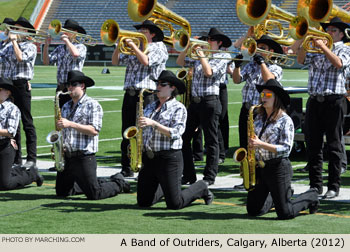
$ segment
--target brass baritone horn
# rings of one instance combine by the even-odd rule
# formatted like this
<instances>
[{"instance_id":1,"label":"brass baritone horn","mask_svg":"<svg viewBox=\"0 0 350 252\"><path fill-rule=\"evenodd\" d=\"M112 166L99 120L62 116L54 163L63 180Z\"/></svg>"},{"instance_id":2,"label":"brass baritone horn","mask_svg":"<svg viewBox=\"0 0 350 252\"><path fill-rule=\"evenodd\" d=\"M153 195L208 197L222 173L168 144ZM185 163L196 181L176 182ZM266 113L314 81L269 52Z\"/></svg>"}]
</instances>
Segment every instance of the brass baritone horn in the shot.
<instances>
[{"instance_id":1,"label":"brass baritone horn","mask_svg":"<svg viewBox=\"0 0 350 252\"><path fill-rule=\"evenodd\" d=\"M118 23L112 19L107 19L101 27L100 33L101 39L104 44L108 46L113 46L119 39L118 48L119 52L126 54L133 54L132 50L125 41L127 39L131 39L140 50L144 52L147 49L148 43L147 39L145 35L139 32L135 32L131 31L123 30L120 29Z\"/></svg>"},{"instance_id":2,"label":"brass baritone horn","mask_svg":"<svg viewBox=\"0 0 350 252\"><path fill-rule=\"evenodd\" d=\"M323 32L313 27L308 28L308 32L302 44L302 46L304 49L306 51L310 53L323 53L323 52L320 48L316 47L314 43L314 39L319 39L328 41L327 42L327 46L331 51L333 47L333 40L331 35L325 32Z\"/></svg>"},{"instance_id":3,"label":"brass baritone horn","mask_svg":"<svg viewBox=\"0 0 350 252\"><path fill-rule=\"evenodd\" d=\"M184 18L168 9L163 5L158 3L157 0L128 0L128 12L129 16L133 21L138 22L142 22L148 19L152 20L156 24L163 30L167 30L170 32L170 36L164 36L163 42L174 47L178 51L183 51L188 44L191 36L191 27L188 21ZM175 30L172 24L175 24L182 27L183 29Z\"/></svg>"},{"instance_id":4,"label":"brass baritone horn","mask_svg":"<svg viewBox=\"0 0 350 252\"><path fill-rule=\"evenodd\" d=\"M56 19L54 20L52 20L50 24L48 29L48 33L54 38L60 36L62 32L63 33L71 34L75 35L74 40L75 42L84 44L90 46L95 46L97 43L97 39L95 39L91 36L86 34L84 34L69 30L69 29L62 28L62 25L60 21Z\"/></svg>"},{"instance_id":5,"label":"brass baritone horn","mask_svg":"<svg viewBox=\"0 0 350 252\"><path fill-rule=\"evenodd\" d=\"M298 15L302 15L302 16L306 17L309 22L309 25L313 27L319 27L320 23L324 23L334 17L339 17L343 22L350 23L350 13L347 11L333 4L333 0L298 0L297 11Z\"/></svg>"}]
</instances>

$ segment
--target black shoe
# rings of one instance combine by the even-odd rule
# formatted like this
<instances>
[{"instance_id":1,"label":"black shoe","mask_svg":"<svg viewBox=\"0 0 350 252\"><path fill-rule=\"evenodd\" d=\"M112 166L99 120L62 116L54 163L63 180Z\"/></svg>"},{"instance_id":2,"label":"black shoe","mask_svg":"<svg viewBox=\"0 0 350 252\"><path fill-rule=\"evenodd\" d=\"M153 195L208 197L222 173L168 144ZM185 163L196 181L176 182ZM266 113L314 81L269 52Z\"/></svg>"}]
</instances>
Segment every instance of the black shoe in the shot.
<instances>
[{"instance_id":1,"label":"black shoe","mask_svg":"<svg viewBox=\"0 0 350 252\"><path fill-rule=\"evenodd\" d=\"M244 190L245 189L243 183L239 185L235 185L233 188L233 189L238 190Z\"/></svg>"},{"instance_id":2,"label":"black shoe","mask_svg":"<svg viewBox=\"0 0 350 252\"><path fill-rule=\"evenodd\" d=\"M341 170L341 174L347 173L346 172L346 167L342 167Z\"/></svg>"},{"instance_id":3,"label":"black shoe","mask_svg":"<svg viewBox=\"0 0 350 252\"><path fill-rule=\"evenodd\" d=\"M47 170L54 172L57 171L56 167L51 167Z\"/></svg>"},{"instance_id":4,"label":"black shoe","mask_svg":"<svg viewBox=\"0 0 350 252\"><path fill-rule=\"evenodd\" d=\"M199 161L203 161L203 156L202 158L194 157L193 160L195 162Z\"/></svg>"},{"instance_id":5,"label":"black shoe","mask_svg":"<svg viewBox=\"0 0 350 252\"><path fill-rule=\"evenodd\" d=\"M134 172L130 170L131 171L128 171L122 170L121 173L123 176L124 177L134 177Z\"/></svg>"},{"instance_id":6,"label":"black shoe","mask_svg":"<svg viewBox=\"0 0 350 252\"><path fill-rule=\"evenodd\" d=\"M219 157L218 164L220 164L224 163L224 159L220 158Z\"/></svg>"},{"instance_id":7,"label":"black shoe","mask_svg":"<svg viewBox=\"0 0 350 252\"><path fill-rule=\"evenodd\" d=\"M214 194L209 190L208 189L208 194L205 196L203 196L203 200L204 200L206 205L208 205L212 204L212 203L214 199Z\"/></svg>"},{"instance_id":8,"label":"black shoe","mask_svg":"<svg viewBox=\"0 0 350 252\"><path fill-rule=\"evenodd\" d=\"M310 167L306 166L303 168L298 169L295 171L299 172L308 173L309 172L309 168Z\"/></svg>"},{"instance_id":9,"label":"black shoe","mask_svg":"<svg viewBox=\"0 0 350 252\"><path fill-rule=\"evenodd\" d=\"M339 194L340 193L333 190L328 190L323 197L325 199L329 199L337 197Z\"/></svg>"},{"instance_id":10,"label":"black shoe","mask_svg":"<svg viewBox=\"0 0 350 252\"><path fill-rule=\"evenodd\" d=\"M314 214L318 212L318 209L320 204L318 200L316 202L312 203L309 207L309 212L310 214Z\"/></svg>"},{"instance_id":11,"label":"black shoe","mask_svg":"<svg viewBox=\"0 0 350 252\"><path fill-rule=\"evenodd\" d=\"M209 186L215 183L215 181L211 180L203 179L203 180L207 185L208 186Z\"/></svg>"},{"instance_id":12,"label":"black shoe","mask_svg":"<svg viewBox=\"0 0 350 252\"><path fill-rule=\"evenodd\" d=\"M181 185L192 184L196 182L196 179L188 179L184 177L182 177L181 180Z\"/></svg>"},{"instance_id":13,"label":"black shoe","mask_svg":"<svg viewBox=\"0 0 350 252\"><path fill-rule=\"evenodd\" d=\"M127 193L131 192L130 191L130 185L128 181L126 181L122 173L117 173L115 174L110 177L111 181L115 182L116 183L121 187L122 191L122 192Z\"/></svg>"},{"instance_id":14,"label":"black shoe","mask_svg":"<svg viewBox=\"0 0 350 252\"><path fill-rule=\"evenodd\" d=\"M37 186L40 187L41 187L44 181L44 177L39 173L38 169L35 165L31 167L30 168L31 172L33 173L35 178L34 182L36 182Z\"/></svg>"},{"instance_id":15,"label":"black shoe","mask_svg":"<svg viewBox=\"0 0 350 252\"><path fill-rule=\"evenodd\" d=\"M30 169L30 168L35 166L37 164L33 161L28 161L22 166L28 169Z\"/></svg>"},{"instance_id":16,"label":"black shoe","mask_svg":"<svg viewBox=\"0 0 350 252\"><path fill-rule=\"evenodd\" d=\"M316 187L310 187L309 191L313 190L317 192L319 194L317 195L322 195L323 191L323 188L320 188L320 189Z\"/></svg>"}]
</instances>

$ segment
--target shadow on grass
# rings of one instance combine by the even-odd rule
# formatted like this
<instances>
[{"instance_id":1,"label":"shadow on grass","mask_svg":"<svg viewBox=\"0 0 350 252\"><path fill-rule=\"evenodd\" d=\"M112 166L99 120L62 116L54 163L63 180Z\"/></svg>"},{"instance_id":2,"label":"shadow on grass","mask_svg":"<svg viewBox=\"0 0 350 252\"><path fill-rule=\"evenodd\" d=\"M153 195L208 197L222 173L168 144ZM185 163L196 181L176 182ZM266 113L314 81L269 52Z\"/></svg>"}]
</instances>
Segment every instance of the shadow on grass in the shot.
<instances>
[{"instance_id":1,"label":"shadow on grass","mask_svg":"<svg viewBox=\"0 0 350 252\"><path fill-rule=\"evenodd\" d=\"M99 156L101 155L96 156L96 159L99 164L113 164L120 163L121 161L121 152L119 151L107 151L109 152L105 152L106 156Z\"/></svg>"}]
</instances>

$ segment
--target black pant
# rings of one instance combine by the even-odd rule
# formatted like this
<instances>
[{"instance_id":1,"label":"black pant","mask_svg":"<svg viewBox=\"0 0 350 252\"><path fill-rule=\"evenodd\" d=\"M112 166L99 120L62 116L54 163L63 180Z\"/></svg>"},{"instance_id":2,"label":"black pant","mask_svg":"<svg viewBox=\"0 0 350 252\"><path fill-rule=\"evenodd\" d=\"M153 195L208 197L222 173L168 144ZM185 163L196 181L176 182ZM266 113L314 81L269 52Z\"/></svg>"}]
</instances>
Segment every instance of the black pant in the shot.
<instances>
[{"instance_id":1,"label":"black pant","mask_svg":"<svg viewBox=\"0 0 350 252\"><path fill-rule=\"evenodd\" d=\"M220 84L220 92L219 97L222 108L221 115L220 113L219 120L218 136L219 146L219 158L224 159L225 159L226 154L226 150L228 150L229 146L229 128L228 109L227 111L228 106L228 102L227 85L225 84Z\"/></svg>"},{"instance_id":2,"label":"black pant","mask_svg":"<svg viewBox=\"0 0 350 252\"><path fill-rule=\"evenodd\" d=\"M192 144L193 158L198 160L202 160L203 158L204 153L203 152L203 136L201 127L198 127L197 131L195 132L193 137Z\"/></svg>"},{"instance_id":3,"label":"black pant","mask_svg":"<svg viewBox=\"0 0 350 252\"><path fill-rule=\"evenodd\" d=\"M138 178L137 189L137 201L139 206L144 207L148 207L158 202L164 196L167 208L172 209L180 209L187 206L192 202L208 194L208 190L207 186L203 181L199 181L193 184L189 187L181 191L181 179L183 167L182 156L181 150L170 150L168 151L162 151L157 153L153 159L149 159L145 153L143 156L143 167L140 171Z\"/></svg>"},{"instance_id":4,"label":"black pant","mask_svg":"<svg viewBox=\"0 0 350 252\"><path fill-rule=\"evenodd\" d=\"M71 98L69 94L60 94L59 97L59 108L62 108L65 103L71 100ZM68 91L67 85L69 84L67 83L61 83L63 84L58 84L57 88L56 89L56 94L59 91L65 92L64 93Z\"/></svg>"},{"instance_id":5,"label":"black pant","mask_svg":"<svg viewBox=\"0 0 350 252\"><path fill-rule=\"evenodd\" d=\"M12 166L16 152L11 144L9 139L7 140L1 140L0 147L0 190L9 190L22 188L26 185L30 184L36 180L36 176L33 169L27 170L19 166L12 168Z\"/></svg>"},{"instance_id":6,"label":"black pant","mask_svg":"<svg viewBox=\"0 0 350 252\"><path fill-rule=\"evenodd\" d=\"M239 117L239 137L240 147L243 148L247 149L248 144L247 125L248 116L249 112L249 108L246 107L244 102L243 105L242 105Z\"/></svg>"},{"instance_id":7,"label":"black pant","mask_svg":"<svg viewBox=\"0 0 350 252\"><path fill-rule=\"evenodd\" d=\"M307 147L309 170L310 187L315 187L322 191L323 181L322 176L323 154L322 150L324 133L326 136L329 157L328 172L328 189L339 192L340 182L341 165L344 153L342 143L344 114L343 109L343 101L344 97L340 96L337 99L320 102L311 97L307 101L305 121L305 135Z\"/></svg>"},{"instance_id":8,"label":"black pant","mask_svg":"<svg viewBox=\"0 0 350 252\"><path fill-rule=\"evenodd\" d=\"M292 200L291 180L292 176L292 168L288 158L284 158L269 162L265 162L265 167L257 170L260 174L257 173L257 183L255 189L248 192L247 207L248 214L254 216L259 216L267 213L271 208L274 203L277 215L279 219L288 219L293 218L298 215L299 212L303 210L308 209L311 204L315 204L318 200L318 193L314 191L308 191L298 196L296 199Z\"/></svg>"},{"instance_id":9,"label":"black pant","mask_svg":"<svg viewBox=\"0 0 350 252\"><path fill-rule=\"evenodd\" d=\"M137 103L138 105L139 99L138 92L133 96L129 95L128 92L125 92L123 101L122 110L122 136L125 129L126 129L131 126L135 126L136 124L136 114L138 110ZM131 170L130 165L130 160L127 154L128 150L129 140L128 140L124 138L123 139L121 143L121 150L122 158L121 162L122 166L122 171L124 171L128 173ZM150 94L145 92L144 95L144 107L154 101L154 95L150 95Z\"/></svg>"},{"instance_id":10,"label":"black pant","mask_svg":"<svg viewBox=\"0 0 350 252\"><path fill-rule=\"evenodd\" d=\"M204 180L215 181L218 170L219 147L218 142L218 128L219 116L221 113L221 105L218 96L205 96L199 103L191 102L191 103L188 109L188 114L186 126L186 129L182 137L183 139L183 149L182 149L184 161L184 170L183 175L185 179L192 182L196 180L196 173L193 160L191 145L191 141L198 126L201 125L204 135L206 150L206 166L204 170Z\"/></svg>"},{"instance_id":11,"label":"black pant","mask_svg":"<svg viewBox=\"0 0 350 252\"><path fill-rule=\"evenodd\" d=\"M35 128L33 123L33 119L31 113L31 92L28 88L28 81L23 79L18 80L13 80L14 86L18 89L18 94L15 98L14 102L20 110L21 114L21 119L26 137L27 161L31 161L36 162L37 146L37 137ZM21 136L20 123L15 137L18 146L18 150L15 159L15 163L22 164L21 140Z\"/></svg>"},{"instance_id":12,"label":"black pant","mask_svg":"<svg viewBox=\"0 0 350 252\"><path fill-rule=\"evenodd\" d=\"M107 181L103 179L97 178L96 172L97 168L96 158L94 154L90 155L85 155L69 158L65 158L65 169L61 172L57 172L56 183L56 195L64 197L74 195L80 194L84 193L88 199L93 200L103 199L114 196L123 191L122 190L121 186L115 182Z\"/></svg>"}]
</instances>

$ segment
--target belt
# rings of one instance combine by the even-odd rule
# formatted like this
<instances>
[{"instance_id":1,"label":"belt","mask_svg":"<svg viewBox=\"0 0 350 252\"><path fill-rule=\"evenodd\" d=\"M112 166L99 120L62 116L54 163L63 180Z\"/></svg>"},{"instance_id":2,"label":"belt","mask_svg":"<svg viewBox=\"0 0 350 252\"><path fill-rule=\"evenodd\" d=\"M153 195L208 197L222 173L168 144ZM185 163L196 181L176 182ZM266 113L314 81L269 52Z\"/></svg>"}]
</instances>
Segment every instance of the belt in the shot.
<instances>
[{"instance_id":1,"label":"belt","mask_svg":"<svg viewBox=\"0 0 350 252\"><path fill-rule=\"evenodd\" d=\"M143 153L150 159L152 159L161 155L162 154L172 152L179 151L177 150L169 150L157 151L157 152L150 150L148 150Z\"/></svg>"},{"instance_id":2,"label":"belt","mask_svg":"<svg viewBox=\"0 0 350 252\"><path fill-rule=\"evenodd\" d=\"M0 145L6 144L11 140L8 138L4 138L6 139L0 139Z\"/></svg>"},{"instance_id":3,"label":"belt","mask_svg":"<svg viewBox=\"0 0 350 252\"><path fill-rule=\"evenodd\" d=\"M334 102L334 101L344 97L344 95L335 94L333 95L328 95L324 96L320 95L311 95L310 98L316 100L321 103L326 102Z\"/></svg>"},{"instance_id":4,"label":"belt","mask_svg":"<svg viewBox=\"0 0 350 252\"><path fill-rule=\"evenodd\" d=\"M195 103L200 103L202 101L207 101L216 99L220 96L216 95L208 95L206 96L196 96L192 97L192 101Z\"/></svg>"},{"instance_id":5,"label":"belt","mask_svg":"<svg viewBox=\"0 0 350 252\"><path fill-rule=\"evenodd\" d=\"M87 155L84 151L78 150L79 151L67 152L68 151L64 152L66 158L68 158L81 157Z\"/></svg>"},{"instance_id":6,"label":"belt","mask_svg":"<svg viewBox=\"0 0 350 252\"><path fill-rule=\"evenodd\" d=\"M141 89L130 88L126 88L128 89L125 89L125 91L129 96L133 96L137 95L138 96L140 92ZM144 91L143 96L147 96L152 94L153 93L145 92Z\"/></svg>"},{"instance_id":7,"label":"belt","mask_svg":"<svg viewBox=\"0 0 350 252\"><path fill-rule=\"evenodd\" d=\"M287 159L287 157L278 157L280 158L275 158L268 160L264 161L264 163L268 165L272 165L276 164L280 162L284 159Z\"/></svg>"}]
</instances>

